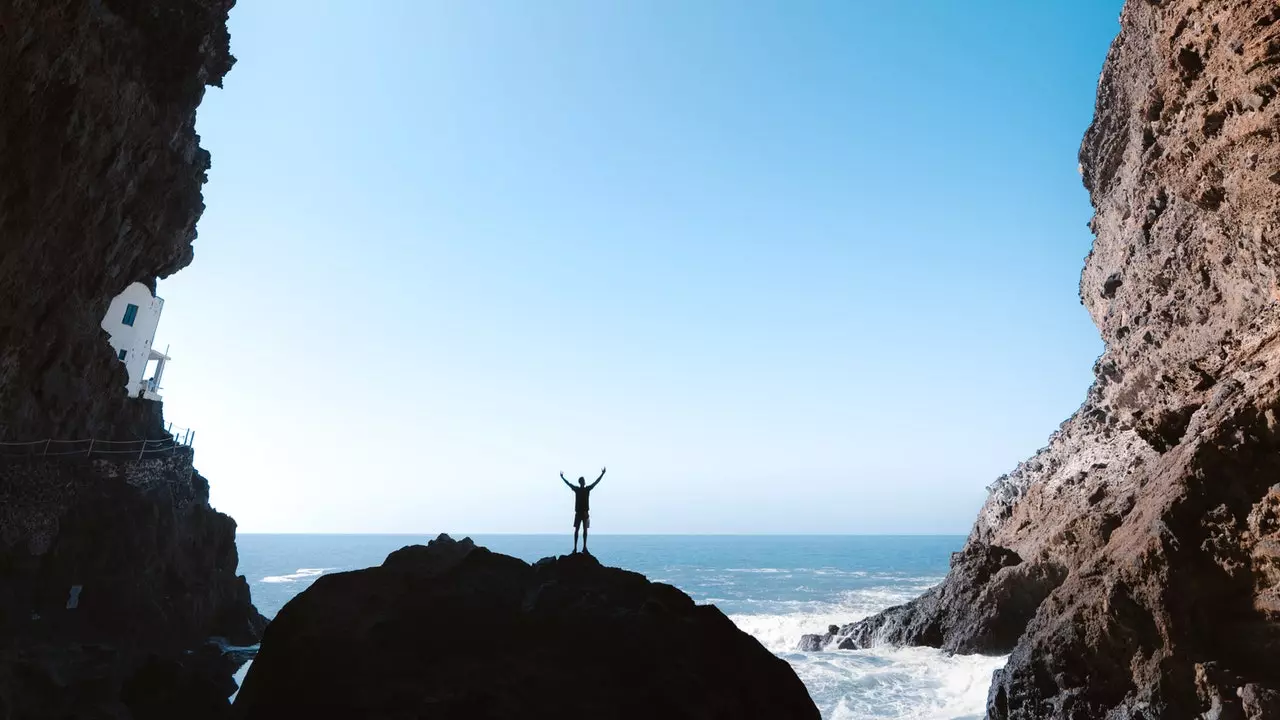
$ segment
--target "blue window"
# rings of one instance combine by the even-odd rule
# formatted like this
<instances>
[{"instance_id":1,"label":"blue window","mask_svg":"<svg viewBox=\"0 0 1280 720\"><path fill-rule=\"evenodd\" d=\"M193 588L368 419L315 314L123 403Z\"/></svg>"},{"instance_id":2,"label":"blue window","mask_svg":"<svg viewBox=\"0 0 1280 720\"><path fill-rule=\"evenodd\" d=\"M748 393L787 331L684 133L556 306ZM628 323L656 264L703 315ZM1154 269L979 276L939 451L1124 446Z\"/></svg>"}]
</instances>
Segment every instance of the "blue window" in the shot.
<instances>
[{"instance_id":1,"label":"blue window","mask_svg":"<svg viewBox=\"0 0 1280 720\"><path fill-rule=\"evenodd\" d=\"M126 308L122 322L126 325L133 326L135 321L138 309L138 306L134 304L128 304Z\"/></svg>"},{"instance_id":2,"label":"blue window","mask_svg":"<svg viewBox=\"0 0 1280 720\"><path fill-rule=\"evenodd\" d=\"M118 351L118 359L122 361L126 359L127 352L124 348Z\"/></svg>"}]
</instances>

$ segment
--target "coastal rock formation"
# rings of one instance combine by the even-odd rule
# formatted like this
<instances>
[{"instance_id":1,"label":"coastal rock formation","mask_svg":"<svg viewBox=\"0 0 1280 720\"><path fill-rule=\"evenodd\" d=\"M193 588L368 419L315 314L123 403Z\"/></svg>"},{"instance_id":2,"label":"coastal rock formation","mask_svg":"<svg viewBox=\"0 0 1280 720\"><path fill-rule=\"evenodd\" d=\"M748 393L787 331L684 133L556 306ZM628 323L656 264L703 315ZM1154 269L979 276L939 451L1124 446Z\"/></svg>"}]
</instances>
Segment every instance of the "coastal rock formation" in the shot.
<instances>
[{"instance_id":1,"label":"coastal rock formation","mask_svg":"<svg viewBox=\"0 0 1280 720\"><path fill-rule=\"evenodd\" d=\"M142 437L138 411L123 401L124 370L114 357L99 326L112 298L134 281L150 285L190 263L196 222L203 209L201 190L210 161L194 130L196 110L207 84L218 85L232 63L226 21L233 0L5 0L0 11L0 209L0 440L96 438L127 439Z\"/></svg>"},{"instance_id":2,"label":"coastal rock formation","mask_svg":"<svg viewBox=\"0 0 1280 720\"><path fill-rule=\"evenodd\" d=\"M0 553L4 582L0 587L0 635L89 642L122 638L153 647L190 647L216 636L238 645L256 644L266 623L251 607L247 581L236 573L235 521L208 506L209 483L192 468L193 449L179 446L147 459L62 458L4 458L0 463Z\"/></svg>"},{"instance_id":3,"label":"coastal rock formation","mask_svg":"<svg viewBox=\"0 0 1280 720\"><path fill-rule=\"evenodd\" d=\"M288 717L608 718L819 718L818 711L792 668L739 629L713 606L699 606L674 587L649 581L639 574L603 566L587 553L545 559L533 565L443 535L427 546L407 547L391 554L380 567L324 576L288 603L268 628L260 650L235 701L236 716L248 720Z\"/></svg>"},{"instance_id":4,"label":"coastal rock formation","mask_svg":"<svg viewBox=\"0 0 1280 720\"><path fill-rule=\"evenodd\" d=\"M8 0L0 3L0 254L0 443L52 440L130 440L167 438L157 404L125 397L125 373L99 324L112 298L134 281L150 285L190 263L208 157L194 132L195 112L207 85L217 84L232 64L225 21L233 0ZM0 718L214 718L227 714L236 659L206 643L212 635L252 644L265 623L251 604L245 579L236 576L235 523L209 506L207 482L194 471L189 447L141 457L10 456L23 449L5 445L0 455Z\"/></svg>"},{"instance_id":5,"label":"coastal rock formation","mask_svg":"<svg viewBox=\"0 0 1280 720\"><path fill-rule=\"evenodd\" d=\"M192 468L192 448L178 446L146 458L0 457L0 718L116 717L121 718L224 717L230 708L228 698L235 688L231 678L239 663L208 643L216 637L222 644L251 645L259 640L266 622L252 605L246 578L236 575L235 521L208 506L208 483Z\"/></svg>"},{"instance_id":6,"label":"coastal rock formation","mask_svg":"<svg viewBox=\"0 0 1280 720\"><path fill-rule=\"evenodd\" d=\"M994 679L987 708L991 718L1280 718L1280 400L1280 6L1271 0L1128 0L1099 82L1095 116L1080 150L1081 172L1096 212L1090 226L1097 237L1082 274L1080 293L1106 344L1085 402L1037 455L997 481L947 579L920 599L824 636L809 637L807 643L858 647L877 642L931 645L961 652L1012 653Z\"/></svg>"}]
</instances>

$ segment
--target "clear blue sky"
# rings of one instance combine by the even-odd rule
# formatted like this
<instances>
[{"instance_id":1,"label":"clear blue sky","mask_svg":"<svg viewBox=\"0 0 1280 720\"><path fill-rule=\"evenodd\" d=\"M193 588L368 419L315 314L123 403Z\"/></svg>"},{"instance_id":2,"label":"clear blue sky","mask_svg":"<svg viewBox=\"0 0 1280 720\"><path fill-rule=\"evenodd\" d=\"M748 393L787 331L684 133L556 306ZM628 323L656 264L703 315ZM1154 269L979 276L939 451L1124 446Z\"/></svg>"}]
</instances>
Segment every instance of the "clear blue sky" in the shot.
<instances>
[{"instance_id":1,"label":"clear blue sky","mask_svg":"<svg viewBox=\"0 0 1280 720\"><path fill-rule=\"evenodd\" d=\"M611 470L592 498L597 532L966 533L991 481L1036 450L1083 399L1101 345L1076 292L1080 267L1090 245L1088 200L1077 173L1076 151L1091 116L1097 76L1117 23L1120 0L829 2L311 2L241 2L230 15L235 68L198 111L198 131L213 157L193 266L160 284L166 305L156 342L173 346L164 384L168 419L197 430L197 465L212 481L214 503L251 532L569 532L573 497L557 479Z\"/></svg>"}]
</instances>

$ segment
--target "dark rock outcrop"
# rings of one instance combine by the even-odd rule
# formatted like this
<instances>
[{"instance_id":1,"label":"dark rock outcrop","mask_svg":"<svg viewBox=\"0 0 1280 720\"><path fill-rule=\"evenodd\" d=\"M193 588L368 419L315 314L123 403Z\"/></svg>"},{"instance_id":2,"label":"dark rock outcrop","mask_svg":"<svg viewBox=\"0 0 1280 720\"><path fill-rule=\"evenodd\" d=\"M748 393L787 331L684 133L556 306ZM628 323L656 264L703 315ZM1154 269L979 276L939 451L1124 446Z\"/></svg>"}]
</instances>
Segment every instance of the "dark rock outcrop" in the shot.
<instances>
[{"instance_id":1,"label":"dark rock outcrop","mask_svg":"<svg viewBox=\"0 0 1280 720\"><path fill-rule=\"evenodd\" d=\"M0 4L0 197L0 440L142 437L136 408L122 401L125 375L99 326L112 298L135 281L151 285L191 262L196 221L203 210L201 190L210 161L194 130L196 109L208 84L217 85L232 63L225 20L234 0L8 0Z\"/></svg>"},{"instance_id":2,"label":"dark rock outcrop","mask_svg":"<svg viewBox=\"0 0 1280 720\"><path fill-rule=\"evenodd\" d=\"M152 648L189 648L217 636L239 645L256 644L266 623L251 607L246 579L236 574L235 520L208 507L208 483L192 467L193 450L180 446L167 456L140 460L0 458L0 622L0 637L35 637L43 641L109 642L127 638L130 643ZM75 609L67 608L74 587Z\"/></svg>"},{"instance_id":3,"label":"dark rock outcrop","mask_svg":"<svg viewBox=\"0 0 1280 720\"><path fill-rule=\"evenodd\" d=\"M158 404L125 398L125 373L99 324L112 298L134 281L150 285L190 263L208 158L194 130L196 108L207 85L218 84L231 64L225 20L234 0L7 0L0 3L0 313L0 442L43 440L126 440L166 438ZM207 482L193 471L188 448L140 459L10 457L8 447L0 459L0 718L198 718L226 716L236 659L204 643L213 635L248 644L259 638L264 621L251 604L245 579L236 575L235 522L209 507Z\"/></svg>"},{"instance_id":4,"label":"dark rock outcrop","mask_svg":"<svg viewBox=\"0 0 1280 720\"><path fill-rule=\"evenodd\" d=\"M253 607L245 577L236 575L235 522L208 506L208 483L192 469L190 448L175 448L169 456L122 460L75 458L0 458L0 718L118 717L123 718L226 717L234 684L230 679L240 662L208 643L212 637L243 646L258 642L266 622Z\"/></svg>"},{"instance_id":5,"label":"dark rock outcrop","mask_svg":"<svg viewBox=\"0 0 1280 720\"><path fill-rule=\"evenodd\" d=\"M0 717L12 720L101 718L147 720L224 720L229 716L228 696L235 690L233 674L244 661L210 644L187 653L151 652L116 645L59 643L52 645L27 645L3 655L5 674L0 680Z\"/></svg>"},{"instance_id":6,"label":"dark rock outcrop","mask_svg":"<svg viewBox=\"0 0 1280 720\"><path fill-rule=\"evenodd\" d=\"M673 586L650 582L639 574L603 566L588 554L543 559L534 565L442 536L426 547L408 547L391 554L381 567L323 576L282 609L270 626L234 705L238 717L251 720L286 717L579 718L819 718L819 713L790 666L733 625L715 606L699 606Z\"/></svg>"},{"instance_id":7,"label":"dark rock outcrop","mask_svg":"<svg viewBox=\"0 0 1280 720\"><path fill-rule=\"evenodd\" d=\"M1129 0L1099 82L1095 116L1081 147L1081 171L1096 212L1091 224L1096 239L1081 277L1081 296L1107 344L1085 402L1038 454L998 481L944 583L919 599L838 631L831 642L924 644L954 650L1012 654L994 680L987 709L992 718L1274 718L1280 675L1280 469L1280 31L1280 5L1256 0Z\"/></svg>"},{"instance_id":8,"label":"dark rock outcrop","mask_svg":"<svg viewBox=\"0 0 1280 720\"><path fill-rule=\"evenodd\" d=\"M805 636L804 646L819 649L833 644L840 649L868 648L881 643L930 646L957 653L1003 654L1012 648L1041 603L1067 574L1060 566L1049 563L1025 563L1015 552L993 545L971 544L952 558L949 581L933 588L911 604L891 608L872 619L828 630L826 636Z\"/></svg>"}]
</instances>

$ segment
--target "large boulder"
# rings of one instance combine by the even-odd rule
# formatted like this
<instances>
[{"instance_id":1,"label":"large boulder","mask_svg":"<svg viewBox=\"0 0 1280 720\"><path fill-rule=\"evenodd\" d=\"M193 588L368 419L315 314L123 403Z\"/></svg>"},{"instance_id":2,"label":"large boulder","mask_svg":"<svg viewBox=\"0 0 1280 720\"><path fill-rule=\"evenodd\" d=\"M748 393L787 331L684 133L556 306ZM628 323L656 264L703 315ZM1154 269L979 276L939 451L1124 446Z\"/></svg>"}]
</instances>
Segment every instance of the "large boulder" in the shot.
<instances>
[{"instance_id":1,"label":"large boulder","mask_svg":"<svg viewBox=\"0 0 1280 720\"><path fill-rule=\"evenodd\" d=\"M425 547L408 547L391 554L382 566L325 576L287 604L272 622L234 704L237 715L245 720L317 717L371 718L416 717L447 719L558 717L583 718L819 718L817 709L791 667L738 628L714 606L699 606L677 589L632 572L604 566L587 553L545 559L533 565L443 535Z\"/></svg>"}]
</instances>

